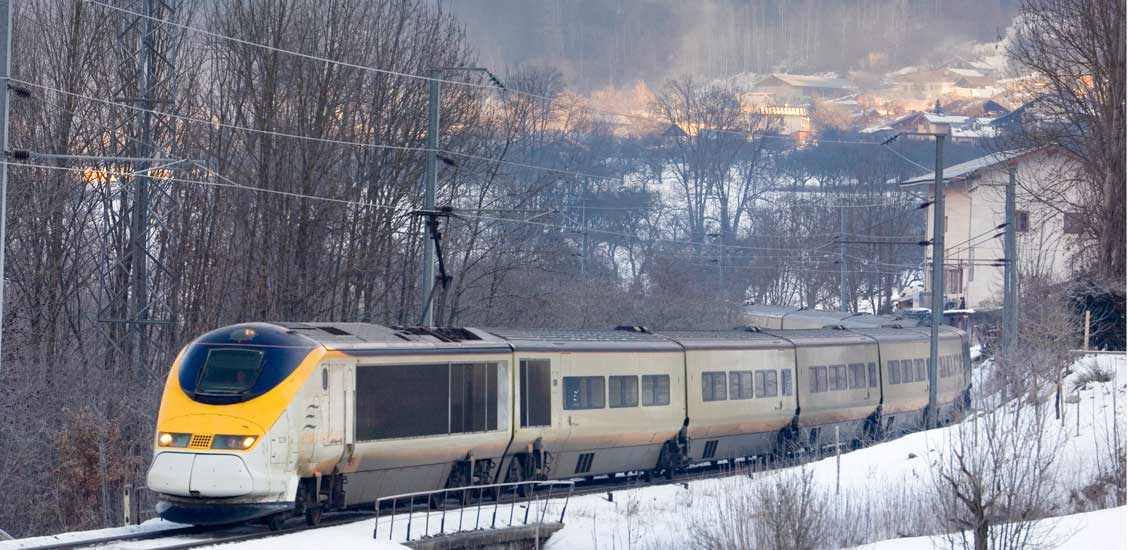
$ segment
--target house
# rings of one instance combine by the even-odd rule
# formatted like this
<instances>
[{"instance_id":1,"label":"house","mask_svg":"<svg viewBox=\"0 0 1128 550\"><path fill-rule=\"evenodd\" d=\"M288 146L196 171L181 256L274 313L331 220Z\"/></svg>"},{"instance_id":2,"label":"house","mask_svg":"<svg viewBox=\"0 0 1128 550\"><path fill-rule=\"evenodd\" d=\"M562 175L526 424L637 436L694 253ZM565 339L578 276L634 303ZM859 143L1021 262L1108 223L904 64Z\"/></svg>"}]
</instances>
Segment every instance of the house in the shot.
<instances>
[{"instance_id":1,"label":"house","mask_svg":"<svg viewBox=\"0 0 1128 550\"><path fill-rule=\"evenodd\" d=\"M831 99L853 94L858 92L858 87L851 81L833 76L803 75L781 74L777 73L769 75L757 82L749 91L755 94L764 94L770 96L774 105L805 105L816 99Z\"/></svg>"},{"instance_id":2,"label":"house","mask_svg":"<svg viewBox=\"0 0 1128 550\"><path fill-rule=\"evenodd\" d=\"M809 109L803 106L790 106L763 105L754 107L753 113L761 116L769 117L779 134L793 137L798 144L804 144L808 141L811 131L811 121Z\"/></svg>"},{"instance_id":3,"label":"house","mask_svg":"<svg viewBox=\"0 0 1128 550\"><path fill-rule=\"evenodd\" d=\"M1078 238L1081 231L1079 213L1070 211L1068 206L1077 200L1079 192L1070 182L1076 181L1080 166L1070 154L1058 147L1044 147L991 154L947 168L944 172L945 221L945 302L958 307L976 308L1002 304L1005 212L1005 187L1012 167L1016 177L1016 227L1018 266L1022 275L1036 274L1054 280L1069 279L1080 251ZM900 182L901 189L927 189L931 197L935 175L931 173ZM926 255L926 289L917 304L928 307L931 299L931 250ZM933 209L929 208L927 238L933 239Z\"/></svg>"},{"instance_id":4,"label":"house","mask_svg":"<svg viewBox=\"0 0 1128 550\"><path fill-rule=\"evenodd\" d=\"M915 112L901 117L881 126L864 129L862 133L940 133L947 134L952 142L973 142L987 138L995 138L998 134L998 130L994 124L994 118L944 114L938 107L934 112ZM928 136L919 136L907 135L907 139L932 139Z\"/></svg>"}]
</instances>

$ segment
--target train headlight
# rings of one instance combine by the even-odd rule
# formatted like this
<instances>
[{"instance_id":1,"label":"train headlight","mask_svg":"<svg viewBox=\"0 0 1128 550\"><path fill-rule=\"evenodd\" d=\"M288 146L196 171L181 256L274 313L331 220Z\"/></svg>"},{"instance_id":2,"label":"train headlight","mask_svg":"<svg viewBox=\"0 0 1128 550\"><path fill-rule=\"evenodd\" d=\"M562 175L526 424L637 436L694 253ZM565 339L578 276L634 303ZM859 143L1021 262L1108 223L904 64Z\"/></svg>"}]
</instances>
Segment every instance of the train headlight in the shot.
<instances>
[{"instance_id":1,"label":"train headlight","mask_svg":"<svg viewBox=\"0 0 1128 550\"><path fill-rule=\"evenodd\" d=\"M251 448L257 440L257 436L243 435L218 435L214 437L211 448L216 449L224 449L245 450Z\"/></svg>"},{"instance_id":2,"label":"train headlight","mask_svg":"<svg viewBox=\"0 0 1128 550\"><path fill-rule=\"evenodd\" d=\"M190 439L190 434L184 433L178 433L160 432L157 439L157 442L160 447L187 447Z\"/></svg>"}]
</instances>

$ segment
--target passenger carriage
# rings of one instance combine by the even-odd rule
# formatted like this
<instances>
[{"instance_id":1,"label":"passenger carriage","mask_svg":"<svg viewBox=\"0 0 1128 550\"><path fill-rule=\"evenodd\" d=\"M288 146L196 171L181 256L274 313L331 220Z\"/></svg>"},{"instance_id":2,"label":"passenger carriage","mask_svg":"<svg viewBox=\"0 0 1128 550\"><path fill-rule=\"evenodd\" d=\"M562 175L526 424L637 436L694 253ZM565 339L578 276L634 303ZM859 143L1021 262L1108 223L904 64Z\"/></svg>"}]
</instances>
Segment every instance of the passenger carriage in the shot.
<instances>
[{"instance_id":1,"label":"passenger carriage","mask_svg":"<svg viewBox=\"0 0 1128 550\"><path fill-rule=\"evenodd\" d=\"M162 496L158 511L168 520L198 524L231 523L269 516L273 522L297 513L315 524L321 511L367 506L386 495L523 480L576 478L628 472L669 474L690 464L824 447L835 443L835 427L843 444L919 428L927 400L928 328L899 328L650 332L635 326L619 330L550 330L399 328L360 323L251 323L214 330L188 345L173 364L162 399L148 487ZM968 400L969 362L963 333L943 327L937 393L943 420L953 419Z\"/></svg>"}]
</instances>

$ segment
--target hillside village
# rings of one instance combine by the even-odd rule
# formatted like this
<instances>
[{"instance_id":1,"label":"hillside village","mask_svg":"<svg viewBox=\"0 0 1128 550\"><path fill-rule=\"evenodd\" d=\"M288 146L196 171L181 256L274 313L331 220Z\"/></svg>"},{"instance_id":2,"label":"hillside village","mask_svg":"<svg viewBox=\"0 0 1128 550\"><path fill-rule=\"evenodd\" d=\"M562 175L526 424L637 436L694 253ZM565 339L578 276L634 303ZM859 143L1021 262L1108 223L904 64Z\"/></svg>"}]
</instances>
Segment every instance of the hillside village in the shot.
<instances>
[{"instance_id":1,"label":"hillside village","mask_svg":"<svg viewBox=\"0 0 1128 550\"><path fill-rule=\"evenodd\" d=\"M881 54L866 60L872 68L851 70L843 74L832 72L805 74L784 71L765 74L741 73L715 82L736 91L746 112L772 118L774 132L792 137L798 146L816 142L820 133L827 131L867 134L876 142L899 132L946 132L953 143L974 143L997 137L1001 128L1030 106L1036 86L1029 76L1012 74L1004 59L1005 40L997 43L966 45L967 57L954 55L936 63L895 68L883 67ZM590 103L617 111L607 119L622 134L643 134L668 130L663 128L640 129L646 122L648 106L654 95L641 80L630 90L605 90L591 94ZM693 129L681 128L691 134Z\"/></svg>"}]
</instances>

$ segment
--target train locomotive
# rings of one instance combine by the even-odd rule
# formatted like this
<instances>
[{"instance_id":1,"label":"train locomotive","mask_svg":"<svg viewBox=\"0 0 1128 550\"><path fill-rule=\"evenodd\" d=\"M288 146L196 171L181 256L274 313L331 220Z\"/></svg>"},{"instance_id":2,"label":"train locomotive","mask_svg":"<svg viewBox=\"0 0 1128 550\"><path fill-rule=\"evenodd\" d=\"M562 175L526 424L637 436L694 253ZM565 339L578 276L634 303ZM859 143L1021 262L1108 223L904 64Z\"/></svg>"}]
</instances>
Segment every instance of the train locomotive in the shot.
<instances>
[{"instance_id":1,"label":"train locomotive","mask_svg":"<svg viewBox=\"0 0 1128 550\"><path fill-rule=\"evenodd\" d=\"M322 512L369 506L380 497L411 492L515 481L580 478L629 472L663 476L694 464L817 449L835 444L836 427L844 444L859 444L922 428L928 401L929 328L871 323L827 327L653 332L638 326L607 330L538 330L396 327L359 323L245 323L217 329L188 344L176 359L164 387L147 484L159 496L158 513L169 521L201 525L264 521L275 526L297 515L316 525ZM951 422L968 403L970 364L965 334L942 326L937 389L940 419Z\"/></svg>"}]
</instances>

